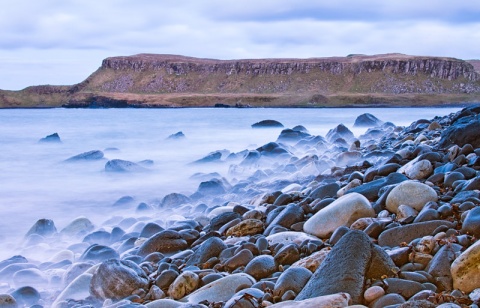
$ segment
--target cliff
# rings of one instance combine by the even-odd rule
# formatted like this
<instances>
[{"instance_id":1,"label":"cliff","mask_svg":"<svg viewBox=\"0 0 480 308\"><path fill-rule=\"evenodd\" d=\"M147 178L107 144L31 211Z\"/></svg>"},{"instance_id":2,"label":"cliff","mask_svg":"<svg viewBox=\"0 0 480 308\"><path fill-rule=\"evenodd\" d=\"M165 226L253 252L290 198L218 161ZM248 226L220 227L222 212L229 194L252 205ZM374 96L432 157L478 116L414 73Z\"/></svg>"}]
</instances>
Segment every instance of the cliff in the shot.
<instances>
[{"instance_id":1,"label":"cliff","mask_svg":"<svg viewBox=\"0 0 480 308\"><path fill-rule=\"evenodd\" d=\"M392 104L400 105L421 103L430 104L462 101L478 101L480 97L480 75L473 66L478 64L473 60L469 62L453 58L408 56L401 54L391 54L371 56L357 55L342 57L299 59L261 59L225 60L203 59L172 55L139 54L134 56L108 58L103 61L101 67L84 81L67 89L63 87L33 88L19 91L30 97L36 96L63 98L65 106L123 107L127 106L142 107L159 106L163 107L212 106L216 103L259 106L310 106ZM0 93L0 103L8 101L12 94Z\"/></svg>"}]
</instances>

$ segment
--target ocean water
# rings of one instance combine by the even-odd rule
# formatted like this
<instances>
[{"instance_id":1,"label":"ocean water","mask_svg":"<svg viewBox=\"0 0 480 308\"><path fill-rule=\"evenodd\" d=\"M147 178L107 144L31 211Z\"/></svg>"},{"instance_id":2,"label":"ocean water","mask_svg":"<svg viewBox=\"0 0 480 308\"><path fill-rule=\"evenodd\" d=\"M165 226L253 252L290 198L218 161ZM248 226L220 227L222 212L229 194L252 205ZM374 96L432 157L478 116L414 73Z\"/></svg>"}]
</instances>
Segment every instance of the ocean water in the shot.
<instances>
[{"instance_id":1,"label":"ocean water","mask_svg":"<svg viewBox=\"0 0 480 308\"><path fill-rule=\"evenodd\" d=\"M0 260L18 253L25 234L38 219L45 218L53 219L58 231L78 216L85 216L97 225L115 215L125 215L125 211L135 211L113 207L114 202L124 196L133 196L137 203L144 202L154 204L168 193L178 192L190 195L196 191L200 181L190 177L197 172L217 172L229 180L228 165L209 164L205 165L195 165L189 164L216 150L226 150L233 152L256 148L278 138L281 128L252 129L251 124L267 119L279 120L287 129L299 125L305 126L311 134L325 136L328 130L343 122L357 136L365 132L365 128L352 128L357 115L368 112L382 120L392 122L396 125L405 126L418 119L428 119L458 111L460 108L445 108L305 109L207 109L46 109L0 110ZM155 161L148 172L120 174L105 173L105 164L110 159L121 159L136 162L148 159ZM105 159L91 162L71 163L64 162L70 157L91 150L104 150ZM38 143L39 139L56 132L63 142L58 144ZM167 140L168 136L181 130L187 138L181 140Z\"/></svg>"}]
</instances>

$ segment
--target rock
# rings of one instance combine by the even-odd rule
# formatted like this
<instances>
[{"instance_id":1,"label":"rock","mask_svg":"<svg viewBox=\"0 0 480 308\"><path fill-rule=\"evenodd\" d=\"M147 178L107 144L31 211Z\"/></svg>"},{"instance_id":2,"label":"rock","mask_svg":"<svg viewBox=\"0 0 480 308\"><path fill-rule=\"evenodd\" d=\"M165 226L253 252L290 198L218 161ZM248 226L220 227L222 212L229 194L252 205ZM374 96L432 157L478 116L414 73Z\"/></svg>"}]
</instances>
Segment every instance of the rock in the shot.
<instances>
[{"instance_id":1,"label":"rock","mask_svg":"<svg viewBox=\"0 0 480 308\"><path fill-rule=\"evenodd\" d=\"M370 263L365 275L366 279L378 280L382 279L386 277L392 277L396 275L399 270L398 269L392 259L382 248L377 245L372 245L371 258Z\"/></svg>"},{"instance_id":2,"label":"rock","mask_svg":"<svg viewBox=\"0 0 480 308\"><path fill-rule=\"evenodd\" d=\"M267 236L266 238L268 241L270 246L281 243L282 244L287 244L294 243L298 245L300 245L303 241L308 240L314 240L318 241L320 239L314 236L310 235L309 235L303 232L291 231L284 231L286 232L277 233Z\"/></svg>"},{"instance_id":3,"label":"rock","mask_svg":"<svg viewBox=\"0 0 480 308\"><path fill-rule=\"evenodd\" d=\"M386 209L393 213L396 213L398 208L402 204L407 205L418 211L422 209L426 203L431 201L436 202L438 199L437 193L432 188L425 184L413 181L404 181L396 186L389 194L386 201Z\"/></svg>"},{"instance_id":4,"label":"rock","mask_svg":"<svg viewBox=\"0 0 480 308\"><path fill-rule=\"evenodd\" d=\"M84 273L77 277L69 284L65 288L58 296L55 301L51 307L58 308L62 307L60 303L66 300L82 300L90 296L90 286L93 274L89 273Z\"/></svg>"},{"instance_id":5,"label":"rock","mask_svg":"<svg viewBox=\"0 0 480 308\"><path fill-rule=\"evenodd\" d=\"M469 211L464 220L462 226L462 232L473 236L478 239L479 237L480 239L480 207L475 207Z\"/></svg>"},{"instance_id":6,"label":"rock","mask_svg":"<svg viewBox=\"0 0 480 308\"><path fill-rule=\"evenodd\" d=\"M478 266L480 258L480 241L477 241L466 250L459 256L455 259L451 266L451 273L453 280L453 287L463 292L468 293L480 287L480 267Z\"/></svg>"},{"instance_id":7,"label":"rock","mask_svg":"<svg viewBox=\"0 0 480 308\"><path fill-rule=\"evenodd\" d=\"M99 160L104 158L104 154L102 151L98 150L94 150L86 152L85 152L71 157L64 161L67 162L75 162L88 161Z\"/></svg>"},{"instance_id":8,"label":"rock","mask_svg":"<svg viewBox=\"0 0 480 308\"><path fill-rule=\"evenodd\" d=\"M289 154L289 152L284 148L277 143L275 142L270 142L255 150L262 154L260 155L267 156L273 156L281 154Z\"/></svg>"},{"instance_id":9,"label":"rock","mask_svg":"<svg viewBox=\"0 0 480 308\"><path fill-rule=\"evenodd\" d=\"M295 301L287 301L275 304L267 307L276 308L309 308L313 307L318 308L331 308L350 307L354 307L349 305L351 298L348 293L339 293L335 294L331 294L302 300L295 299Z\"/></svg>"},{"instance_id":10,"label":"rock","mask_svg":"<svg viewBox=\"0 0 480 308\"><path fill-rule=\"evenodd\" d=\"M336 139L341 138L348 142L351 142L355 138L353 133L344 125L343 124L339 124L338 126L333 129L329 130L329 131L326 136L326 139L331 143L333 143Z\"/></svg>"},{"instance_id":11,"label":"rock","mask_svg":"<svg viewBox=\"0 0 480 308\"><path fill-rule=\"evenodd\" d=\"M305 138L310 137L310 134L301 131L297 131L290 129L286 129L282 130L279 136L275 142L292 143L297 142L302 139Z\"/></svg>"},{"instance_id":12,"label":"rock","mask_svg":"<svg viewBox=\"0 0 480 308\"><path fill-rule=\"evenodd\" d=\"M181 131L178 132L167 137L167 140L177 140L184 139L185 137L184 133Z\"/></svg>"},{"instance_id":13,"label":"rock","mask_svg":"<svg viewBox=\"0 0 480 308\"><path fill-rule=\"evenodd\" d=\"M300 253L296 244L290 244L284 246L275 254L274 259L276 263L276 264L283 265L290 265L299 260L300 258Z\"/></svg>"},{"instance_id":14,"label":"rock","mask_svg":"<svg viewBox=\"0 0 480 308\"><path fill-rule=\"evenodd\" d=\"M141 256L145 256L153 252L172 253L180 251L189 248L187 243L178 232L171 230L165 230L156 234L143 243L139 248L137 254Z\"/></svg>"},{"instance_id":15,"label":"rock","mask_svg":"<svg viewBox=\"0 0 480 308\"><path fill-rule=\"evenodd\" d=\"M354 123L354 127L375 127L380 126L384 123L373 115L369 113L365 113L360 115L359 115L356 119Z\"/></svg>"},{"instance_id":16,"label":"rock","mask_svg":"<svg viewBox=\"0 0 480 308\"><path fill-rule=\"evenodd\" d=\"M143 172L147 170L143 167L135 163L129 161L117 159L113 159L113 160L108 161L105 166L105 171L108 172L117 172L121 173L126 172Z\"/></svg>"},{"instance_id":17,"label":"rock","mask_svg":"<svg viewBox=\"0 0 480 308\"><path fill-rule=\"evenodd\" d=\"M90 220L84 217L79 217L74 220L65 227L60 232L61 235L73 237L78 237L86 235L94 229L94 226Z\"/></svg>"},{"instance_id":18,"label":"rock","mask_svg":"<svg viewBox=\"0 0 480 308\"><path fill-rule=\"evenodd\" d=\"M38 269L34 268L30 268L26 269L23 269L16 272L12 277L13 283L16 288L27 286L38 288L46 288L48 285L48 278L43 272Z\"/></svg>"},{"instance_id":19,"label":"rock","mask_svg":"<svg viewBox=\"0 0 480 308\"><path fill-rule=\"evenodd\" d=\"M228 209L228 211L222 213L218 215L217 215L210 220L210 222L208 230L211 231L217 231L223 226L229 222L236 219L241 218L240 214L233 212ZM210 213L213 214L213 211Z\"/></svg>"},{"instance_id":20,"label":"rock","mask_svg":"<svg viewBox=\"0 0 480 308\"><path fill-rule=\"evenodd\" d=\"M17 255L5 260L4 260L0 262L0 271L7 267L8 266L13 264L24 263L28 263L28 261L25 257L18 255Z\"/></svg>"},{"instance_id":21,"label":"rock","mask_svg":"<svg viewBox=\"0 0 480 308\"><path fill-rule=\"evenodd\" d=\"M189 294L196 289L199 284L200 280L198 275L190 271L185 271L178 276L170 286L168 292L169 296L175 299L179 299L184 297L184 296Z\"/></svg>"},{"instance_id":22,"label":"rock","mask_svg":"<svg viewBox=\"0 0 480 308\"><path fill-rule=\"evenodd\" d=\"M237 274L233 274L220 279L214 281L204 286L182 299L182 302L197 303L207 300L210 302L219 302L228 300L236 293L239 288L248 288L252 286L256 281L254 278L247 274L243 273L239 273Z\"/></svg>"},{"instance_id":23,"label":"rock","mask_svg":"<svg viewBox=\"0 0 480 308\"><path fill-rule=\"evenodd\" d=\"M450 269L451 264L454 260L456 255L462 248L462 246L457 244L449 244L441 247L439 251L435 254L433 258L427 266L426 270L429 274L433 276L434 282L439 288L440 286L440 291L451 291L453 286L453 282Z\"/></svg>"},{"instance_id":24,"label":"rock","mask_svg":"<svg viewBox=\"0 0 480 308\"><path fill-rule=\"evenodd\" d=\"M0 307L5 308L15 308L19 307L14 297L8 294L0 294Z\"/></svg>"},{"instance_id":25,"label":"rock","mask_svg":"<svg viewBox=\"0 0 480 308\"><path fill-rule=\"evenodd\" d=\"M304 223L304 230L306 233L314 235L320 238L328 238L339 226L349 226L358 219L364 217L375 217L375 212L367 199L359 193L350 193L341 197L318 212Z\"/></svg>"},{"instance_id":26,"label":"rock","mask_svg":"<svg viewBox=\"0 0 480 308\"><path fill-rule=\"evenodd\" d=\"M224 262L224 268L228 271L232 271L242 266L246 266L254 257L252 253L249 249L242 249L242 250L231 257Z\"/></svg>"},{"instance_id":27,"label":"rock","mask_svg":"<svg viewBox=\"0 0 480 308\"><path fill-rule=\"evenodd\" d=\"M182 194L176 193L170 193L163 198L159 206L162 208L174 209L179 207L181 205L185 204L190 203L191 199L186 196Z\"/></svg>"},{"instance_id":28,"label":"rock","mask_svg":"<svg viewBox=\"0 0 480 308\"><path fill-rule=\"evenodd\" d=\"M317 269L322 263L330 252L330 248L325 248L321 250L316 252L315 252L309 256L303 258L293 264L292 264L291 268L298 267L303 267L307 269L312 272L312 273L316 271Z\"/></svg>"},{"instance_id":29,"label":"rock","mask_svg":"<svg viewBox=\"0 0 480 308\"><path fill-rule=\"evenodd\" d=\"M206 196L213 195L223 194L227 191L221 180L215 179L211 179L213 180L201 182L198 187L197 192L203 195L208 195Z\"/></svg>"},{"instance_id":30,"label":"rock","mask_svg":"<svg viewBox=\"0 0 480 308\"><path fill-rule=\"evenodd\" d=\"M96 231L89 234L84 237L83 242L85 242L90 244L109 245L111 236L109 232L101 230L97 231Z\"/></svg>"},{"instance_id":31,"label":"rock","mask_svg":"<svg viewBox=\"0 0 480 308\"><path fill-rule=\"evenodd\" d=\"M290 228L294 224L304 220L304 213L303 208L293 203L286 206L286 208L277 215L270 224L265 231L265 234L268 235L275 226L281 226L286 228Z\"/></svg>"},{"instance_id":32,"label":"rock","mask_svg":"<svg viewBox=\"0 0 480 308\"><path fill-rule=\"evenodd\" d=\"M128 261L113 259L109 259L101 264L97 270L93 275L90 286L90 293L96 297L103 300L108 299L119 300L128 296L129 296L139 289L148 290L149 283L148 278L144 271L139 266L132 262Z\"/></svg>"},{"instance_id":33,"label":"rock","mask_svg":"<svg viewBox=\"0 0 480 308\"><path fill-rule=\"evenodd\" d=\"M200 245L198 247L192 255L191 255L186 263L187 266L194 265L198 266L202 269L202 264L208 260L213 257L218 257L221 251L227 248L227 247L220 238L216 237L211 237L204 242Z\"/></svg>"},{"instance_id":34,"label":"rock","mask_svg":"<svg viewBox=\"0 0 480 308\"><path fill-rule=\"evenodd\" d=\"M309 195L310 198L315 199L323 199L327 197L335 197L340 187L337 183L331 183L323 185L321 184L320 183L319 187L315 188Z\"/></svg>"},{"instance_id":35,"label":"rock","mask_svg":"<svg viewBox=\"0 0 480 308\"><path fill-rule=\"evenodd\" d=\"M441 148L446 148L452 145L458 145L460 148L466 144L471 144L475 148L480 147L480 140L478 137L478 132L480 129L480 115L473 115L464 117L458 120L442 132L438 146Z\"/></svg>"},{"instance_id":36,"label":"rock","mask_svg":"<svg viewBox=\"0 0 480 308\"><path fill-rule=\"evenodd\" d=\"M454 227L454 225L452 222L441 220L436 220L432 221L423 222L407 225L396 227L386 230L379 235L378 242L379 246L385 246L394 247L399 245L404 242L408 244L413 240L424 236L431 235L439 226Z\"/></svg>"},{"instance_id":37,"label":"rock","mask_svg":"<svg viewBox=\"0 0 480 308\"><path fill-rule=\"evenodd\" d=\"M385 291L382 287L378 286L373 286L364 291L364 298L367 303L373 302L375 300L379 298L384 295L385 295Z\"/></svg>"},{"instance_id":38,"label":"rock","mask_svg":"<svg viewBox=\"0 0 480 308\"><path fill-rule=\"evenodd\" d=\"M68 285L76 278L92 267L92 263L82 262L76 262L70 266L64 274L63 277L63 281L64 285Z\"/></svg>"},{"instance_id":39,"label":"rock","mask_svg":"<svg viewBox=\"0 0 480 308\"><path fill-rule=\"evenodd\" d=\"M275 286L273 291L275 296L282 296L286 291L291 290L297 294L301 291L308 281L312 275L312 272L305 268L301 267L291 267L284 271L280 276L276 282Z\"/></svg>"},{"instance_id":40,"label":"rock","mask_svg":"<svg viewBox=\"0 0 480 308\"><path fill-rule=\"evenodd\" d=\"M389 306L397 307L394 305L398 305L406 302L405 301L405 300L401 295L397 294L386 294L375 301L368 306L371 308L383 308Z\"/></svg>"},{"instance_id":41,"label":"rock","mask_svg":"<svg viewBox=\"0 0 480 308\"><path fill-rule=\"evenodd\" d=\"M208 155L200 159L193 162L193 164L202 164L209 163L220 162L222 157L222 152L218 151L210 153Z\"/></svg>"},{"instance_id":42,"label":"rock","mask_svg":"<svg viewBox=\"0 0 480 308\"><path fill-rule=\"evenodd\" d=\"M157 224L152 222L149 222L143 227L141 232L140 233L139 237L148 238L149 238L159 232L163 231L165 229L163 228Z\"/></svg>"},{"instance_id":43,"label":"rock","mask_svg":"<svg viewBox=\"0 0 480 308\"><path fill-rule=\"evenodd\" d=\"M413 180L416 180L425 179L430 176L433 172L433 167L430 161L425 159L416 162L407 168L406 167L405 173L407 177Z\"/></svg>"},{"instance_id":44,"label":"rock","mask_svg":"<svg viewBox=\"0 0 480 308\"><path fill-rule=\"evenodd\" d=\"M96 244L93 244L86 249L80 257L79 260L82 261L92 261L96 263L98 263L108 259L115 258L119 258L119 254L113 249L107 246L100 245Z\"/></svg>"},{"instance_id":45,"label":"rock","mask_svg":"<svg viewBox=\"0 0 480 308\"><path fill-rule=\"evenodd\" d=\"M54 133L52 134L47 136L39 140L40 143L61 143L61 140L59 135L57 134L59 133Z\"/></svg>"},{"instance_id":46,"label":"rock","mask_svg":"<svg viewBox=\"0 0 480 308\"><path fill-rule=\"evenodd\" d=\"M247 219L242 221L234 226L228 229L226 233L226 237L231 236L239 237L251 235L260 234L264 231L264 225L262 221L257 219Z\"/></svg>"},{"instance_id":47,"label":"rock","mask_svg":"<svg viewBox=\"0 0 480 308\"><path fill-rule=\"evenodd\" d=\"M315 297L343 292L347 292L351 295L353 304L359 304L363 302L363 298L365 274L368 268L372 254L371 249L372 245L369 238L361 231L350 231L337 243L303 289L296 298L297 301Z\"/></svg>"},{"instance_id":48,"label":"rock","mask_svg":"<svg viewBox=\"0 0 480 308\"><path fill-rule=\"evenodd\" d=\"M53 221L54 220L46 219L40 219L32 226L26 234L26 236L33 235L31 234L36 234L40 235L44 237L49 237L57 233L57 230Z\"/></svg>"},{"instance_id":49,"label":"rock","mask_svg":"<svg viewBox=\"0 0 480 308\"><path fill-rule=\"evenodd\" d=\"M257 122L251 125L252 128L261 128L278 127L283 128L284 126L283 124L275 120L263 120L259 122Z\"/></svg>"},{"instance_id":50,"label":"rock","mask_svg":"<svg viewBox=\"0 0 480 308\"><path fill-rule=\"evenodd\" d=\"M420 283L413 281L403 279L395 278L388 278L384 280L388 287L386 290L387 294L398 294L407 299L408 299L417 293L421 291L425 290L425 287Z\"/></svg>"},{"instance_id":51,"label":"rock","mask_svg":"<svg viewBox=\"0 0 480 308\"><path fill-rule=\"evenodd\" d=\"M40 299L41 297L40 293L34 288L29 286L25 286L15 290L11 294L15 299L18 304L22 306L27 306L29 307L36 304ZM1 303L0 302L0 307L5 307L1 305Z\"/></svg>"},{"instance_id":52,"label":"rock","mask_svg":"<svg viewBox=\"0 0 480 308\"><path fill-rule=\"evenodd\" d=\"M261 255L252 259L247 265L244 272L258 280L264 278L268 277L276 271L277 267L273 257L268 255Z\"/></svg>"},{"instance_id":53,"label":"rock","mask_svg":"<svg viewBox=\"0 0 480 308\"><path fill-rule=\"evenodd\" d=\"M387 177L379 179L372 181L351 189L347 193L359 193L365 196L368 200L373 201L377 200L379 196L379 192L382 188L386 186L400 183L404 181L408 180L408 178L402 174L395 172L391 172Z\"/></svg>"}]
</instances>

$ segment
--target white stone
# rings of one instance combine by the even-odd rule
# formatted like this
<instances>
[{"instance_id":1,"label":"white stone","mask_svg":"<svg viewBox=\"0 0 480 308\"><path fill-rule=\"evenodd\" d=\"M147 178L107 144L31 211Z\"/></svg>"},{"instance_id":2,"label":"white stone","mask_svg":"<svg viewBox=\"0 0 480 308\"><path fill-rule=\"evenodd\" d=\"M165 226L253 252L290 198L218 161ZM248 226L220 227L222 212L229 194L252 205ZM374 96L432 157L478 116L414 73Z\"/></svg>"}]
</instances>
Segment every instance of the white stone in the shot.
<instances>
[{"instance_id":1,"label":"white stone","mask_svg":"<svg viewBox=\"0 0 480 308\"><path fill-rule=\"evenodd\" d=\"M373 286L369 288L364 292L364 298L367 303L368 303L372 302L378 298L379 298L385 294L385 290L382 287L378 286Z\"/></svg>"},{"instance_id":2,"label":"white stone","mask_svg":"<svg viewBox=\"0 0 480 308\"><path fill-rule=\"evenodd\" d=\"M319 308L333 308L348 307L351 300L351 296L347 293L338 293L334 294L316 297L300 301L287 301L279 303L270 306L268 307L275 308L310 308L314 307Z\"/></svg>"},{"instance_id":3,"label":"white stone","mask_svg":"<svg viewBox=\"0 0 480 308\"><path fill-rule=\"evenodd\" d=\"M301 191L302 187L300 184L294 183L287 186L280 191L283 193L288 193Z\"/></svg>"},{"instance_id":4,"label":"white stone","mask_svg":"<svg viewBox=\"0 0 480 308\"><path fill-rule=\"evenodd\" d=\"M386 209L393 213L397 213L398 207L402 204L407 205L411 207L417 211L419 211L424 207L426 203L431 201L436 202L438 199L437 193L429 186L419 182L413 181L404 181L398 185L391 191L387 197L386 204Z\"/></svg>"},{"instance_id":5,"label":"white stone","mask_svg":"<svg viewBox=\"0 0 480 308\"><path fill-rule=\"evenodd\" d=\"M410 206L402 204L398 206L397 211L397 218L396 216L397 221L401 221L411 216L415 218L418 214L418 212Z\"/></svg>"},{"instance_id":6,"label":"white stone","mask_svg":"<svg viewBox=\"0 0 480 308\"><path fill-rule=\"evenodd\" d=\"M314 235L320 238L328 238L338 227L343 226L350 227L350 225L360 218L367 217L375 217L375 212L367 198L358 193L351 193L341 197L322 209L305 222L304 226L304 230L306 233Z\"/></svg>"},{"instance_id":7,"label":"white stone","mask_svg":"<svg viewBox=\"0 0 480 308\"><path fill-rule=\"evenodd\" d=\"M282 244L287 245L293 243L299 245L305 240L320 240L317 237L307 234L303 232L291 231L286 231L284 232L276 233L268 236L266 239L268 240L269 244L269 245L273 245L281 243Z\"/></svg>"},{"instance_id":8,"label":"white stone","mask_svg":"<svg viewBox=\"0 0 480 308\"><path fill-rule=\"evenodd\" d=\"M457 289L466 293L468 293L476 289L480 288L480 268L479 263L480 257L480 241L477 241L460 255L454 261L451 266L451 272L453 280L453 285L454 289Z\"/></svg>"},{"instance_id":9,"label":"white stone","mask_svg":"<svg viewBox=\"0 0 480 308\"><path fill-rule=\"evenodd\" d=\"M424 179L431 175L433 172L433 167L430 161L429 161L425 159L416 162L405 169L405 175L409 178L413 180L417 180Z\"/></svg>"},{"instance_id":10,"label":"white stone","mask_svg":"<svg viewBox=\"0 0 480 308\"><path fill-rule=\"evenodd\" d=\"M206 285L180 300L181 302L198 303L202 301L207 300L211 302L219 302L226 301L232 297L237 291L240 286L248 288L252 286L256 281L253 277L247 274L243 273L239 273L237 274L233 274L214 281Z\"/></svg>"},{"instance_id":11,"label":"white stone","mask_svg":"<svg viewBox=\"0 0 480 308\"><path fill-rule=\"evenodd\" d=\"M341 197L341 196L345 195L346 192L351 189L359 186L362 185L362 181L358 179L354 179L345 186L340 189L337 193L337 197Z\"/></svg>"},{"instance_id":12,"label":"white stone","mask_svg":"<svg viewBox=\"0 0 480 308\"><path fill-rule=\"evenodd\" d=\"M93 275L89 273L83 273L72 281L60 294L52 305L53 308L62 307L61 302L70 299L76 300L80 300L84 299L90 295L90 283Z\"/></svg>"},{"instance_id":13,"label":"white stone","mask_svg":"<svg viewBox=\"0 0 480 308\"><path fill-rule=\"evenodd\" d=\"M229 212L233 212L233 206L222 206L214 209L208 214L208 218L212 219L213 218L223 213Z\"/></svg>"}]
</instances>

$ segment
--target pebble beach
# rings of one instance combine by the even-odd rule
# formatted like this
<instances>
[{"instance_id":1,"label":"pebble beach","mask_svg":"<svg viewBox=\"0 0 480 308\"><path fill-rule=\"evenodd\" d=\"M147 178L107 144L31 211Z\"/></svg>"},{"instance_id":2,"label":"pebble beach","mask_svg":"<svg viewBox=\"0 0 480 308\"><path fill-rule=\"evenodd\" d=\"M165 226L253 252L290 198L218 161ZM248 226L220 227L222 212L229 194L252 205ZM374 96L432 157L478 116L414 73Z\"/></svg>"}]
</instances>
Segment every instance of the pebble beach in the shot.
<instances>
[{"instance_id":1,"label":"pebble beach","mask_svg":"<svg viewBox=\"0 0 480 308\"><path fill-rule=\"evenodd\" d=\"M199 158L191 164L228 166L229 180L217 173L200 173L193 175L202 182L192 194L172 192L154 204L134 202L130 196L123 196L114 204L128 214L115 215L96 225L87 217L79 217L61 229L49 218L39 219L26 234L16 254L0 262L0 307L77 307L142 307L155 308L198 307L252 308L263 307L478 307L480 303L480 189L480 106L471 106L446 116L418 120L405 127L381 121L381 115L363 114L356 119L354 126L369 129L357 136L343 124L334 127L324 136L313 135L302 125L283 129L277 139L255 149L232 153L221 150ZM104 170L113 174L148 172L150 161L136 162L109 159ZM103 152L91 151L69 158L76 163L103 158ZM268 129L282 124L272 120L252 124L252 129ZM58 136L50 135L41 142L56 142ZM171 136L172 140L185 137L179 133ZM31 252L38 252L39 258L30 258Z\"/></svg>"}]
</instances>

